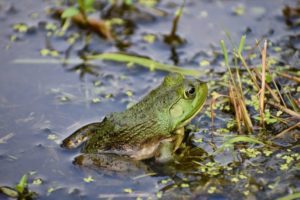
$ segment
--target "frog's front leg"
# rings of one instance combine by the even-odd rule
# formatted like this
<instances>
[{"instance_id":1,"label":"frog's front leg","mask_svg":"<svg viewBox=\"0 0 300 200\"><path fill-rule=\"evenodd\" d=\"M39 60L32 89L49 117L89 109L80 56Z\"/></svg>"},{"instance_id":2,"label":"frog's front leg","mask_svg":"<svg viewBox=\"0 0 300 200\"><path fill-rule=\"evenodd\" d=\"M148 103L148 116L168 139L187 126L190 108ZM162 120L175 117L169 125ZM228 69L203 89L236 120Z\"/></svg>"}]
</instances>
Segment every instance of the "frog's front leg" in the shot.
<instances>
[{"instance_id":1,"label":"frog's front leg","mask_svg":"<svg viewBox=\"0 0 300 200\"><path fill-rule=\"evenodd\" d=\"M182 143L182 142L184 138L184 134L185 132L184 127L180 128L175 131L175 145L173 151L174 152L179 148Z\"/></svg>"},{"instance_id":2,"label":"frog's front leg","mask_svg":"<svg viewBox=\"0 0 300 200\"><path fill-rule=\"evenodd\" d=\"M92 123L85 126L79 129L65 139L63 141L61 145L63 147L69 149L77 148L79 146L84 142L88 140L99 128L101 124L102 123L98 122L96 123Z\"/></svg>"},{"instance_id":3,"label":"frog's front leg","mask_svg":"<svg viewBox=\"0 0 300 200\"><path fill-rule=\"evenodd\" d=\"M173 159L174 143L171 141L162 141L159 146L158 149L158 150L155 155L155 161L159 163L166 163L172 161Z\"/></svg>"},{"instance_id":4,"label":"frog's front leg","mask_svg":"<svg viewBox=\"0 0 300 200\"><path fill-rule=\"evenodd\" d=\"M175 134L174 137L161 141L161 143L159 145L157 153L155 155L155 160L160 163L166 163L171 161L174 160L174 155L175 151L179 148L184 138L184 127L181 128L176 130L174 134Z\"/></svg>"}]
</instances>

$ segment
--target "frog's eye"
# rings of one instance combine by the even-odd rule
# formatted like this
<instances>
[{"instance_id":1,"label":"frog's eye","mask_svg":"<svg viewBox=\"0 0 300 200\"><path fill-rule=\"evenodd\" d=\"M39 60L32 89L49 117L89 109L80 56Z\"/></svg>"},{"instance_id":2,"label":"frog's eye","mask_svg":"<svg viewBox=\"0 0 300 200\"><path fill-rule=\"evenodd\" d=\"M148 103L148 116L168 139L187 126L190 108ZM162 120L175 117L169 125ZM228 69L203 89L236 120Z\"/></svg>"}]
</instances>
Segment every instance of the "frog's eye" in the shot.
<instances>
[{"instance_id":1,"label":"frog's eye","mask_svg":"<svg viewBox=\"0 0 300 200\"><path fill-rule=\"evenodd\" d=\"M194 98L196 93L196 90L194 86L193 85L189 85L186 89L184 95L185 93L185 98L190 99Z\"/></svg>"}]
</instances>

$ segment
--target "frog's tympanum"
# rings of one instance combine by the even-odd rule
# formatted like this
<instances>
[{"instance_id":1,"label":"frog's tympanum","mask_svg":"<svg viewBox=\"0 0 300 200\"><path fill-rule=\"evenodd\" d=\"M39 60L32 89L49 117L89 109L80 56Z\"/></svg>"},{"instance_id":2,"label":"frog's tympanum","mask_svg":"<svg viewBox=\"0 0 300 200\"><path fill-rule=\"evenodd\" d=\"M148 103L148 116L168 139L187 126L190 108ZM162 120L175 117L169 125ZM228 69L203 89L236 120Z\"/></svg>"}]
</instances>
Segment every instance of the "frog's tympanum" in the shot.
<instances>
[{"instance_id":1,"label":"frog's tympanum","mask_svg":"<svg viewBox=\"0 0 300 200\"><path fill-rule=\"evenodd\" d=\"M142 160L154 157L158 162L165 162L171 160L173 154L179 147L184 137L184 127L201 109L207 97L207 85L199 80L191 78L189 80L180 74L172 74L165 77L161 85L152 91L139 102L130 108L120 113L113 113L105 117L102 122L91 123L81 128L64 140L62 146L66 148L75 148L84 143L80 160L88 158L94 161L93 157L101 158L105 154L128 158L132 160Z\"/></svg>"}]
</instances>

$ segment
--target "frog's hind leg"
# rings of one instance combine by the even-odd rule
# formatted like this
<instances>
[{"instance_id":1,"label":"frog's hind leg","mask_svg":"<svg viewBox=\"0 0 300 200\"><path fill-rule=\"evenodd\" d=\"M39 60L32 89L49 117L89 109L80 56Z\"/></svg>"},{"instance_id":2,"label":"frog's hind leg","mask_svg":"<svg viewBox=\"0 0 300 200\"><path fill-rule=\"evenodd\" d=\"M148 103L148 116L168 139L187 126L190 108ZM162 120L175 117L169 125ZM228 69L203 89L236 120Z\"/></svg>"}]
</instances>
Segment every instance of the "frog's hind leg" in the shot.
<instances>
[{"instance_id":1,"label":"frog's hind leg","mask_svg":"<svg viewBox=\"0 0 300 200\"><path fill-rule=\"evenodd\" d=\"M68 137L64 139L61 145L64 148L71 149L76 148L79 146L91 137L99 128L101 124L102 123L98 122L96 123L92 123L84 126L76 131Z\"/></svg>"}]
</instances>

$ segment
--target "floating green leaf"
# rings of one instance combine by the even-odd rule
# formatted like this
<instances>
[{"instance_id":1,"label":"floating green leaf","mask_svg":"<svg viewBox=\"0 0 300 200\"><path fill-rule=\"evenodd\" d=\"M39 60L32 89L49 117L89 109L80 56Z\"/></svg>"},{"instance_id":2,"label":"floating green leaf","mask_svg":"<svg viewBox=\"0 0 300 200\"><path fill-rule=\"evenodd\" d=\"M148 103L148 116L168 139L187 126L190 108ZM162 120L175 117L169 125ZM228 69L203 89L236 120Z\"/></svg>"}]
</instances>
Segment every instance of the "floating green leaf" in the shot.
<instances>
[{"instance_id":1,"label":"floating green leaf","mask_svg":"<svg viewBox=\"0 0 300 200\"><path fill-rule=\"evenodd\" d=\"M206 60L202 60L201 62L200 60L200 66L202 67L210 65L210 62Z\"/></svg>"},{"instance_id":2,"label":"floating green leaf","mask_svg":"<svg viewBox=\"0 0 300 200\"><path fill-rule=\"evenodd\" d=\"M13 27L13 29L19 32L24 33L28 31L28 26L26 24L20 23L19 24L15 24Z\"/></svg>"},{"instance_id":3,"label":"floating green leaf","mask_svg":"<svg viewBox=\"0 0 300 200\"><path fill-rule=\"evenodd\" d=\"M156 193L156 197L159 199L163 197L162 196L163 193L161 191Z\"/></svg>"},{"instance_id":4,"label":"floating green leaf","mask_svg":"<svg viewBox=\"0 0 300 200\"><path fill-rule=\"evenodd\" d=\"M91 12L95 10L93 6L94 6L94 4L95 0L85 0L84 3L84 8L86 12Z\"/></svg>"},{"instance_id":5,"label":"floating green leaf","mask_svg":"<svg viewBox=\"0 0 300 200\"><path fill-rule=\"evenodd\" d=\"M252 148L243 148L239 150L241 151L240 152L245 154L250 158L254 158L260 155L262 153L256 149Z\"/></svg>"},{"instance_id":6,"label":"floating green leaf","mask_svg":"<svg viewBox=\"0 0 300 200\"><path fill-rule=\"evenodd\" d=\"M233 13L236 15L240 16L245 14L245 7L243 5L239 5L233 9Z\"/></svg>"},{"instance_id":7,"label":"floating green leaf","mask_svg":"<svg viewBox=\"0 0 300 200\"><path fill-rule=\"evenodd\" d=\"M210 188L209 186L208 192L209 194L213 194L216 190L217 188L215 186L211 186Z\"/></svg>"},{"instance_id":8,"label":"floating green leaf","mask_svg":"<svg viewBox=\"0 0 300 200\"><path fill-rule=\"evenodd\" d=\"M132 0L123 0L123 2L127 5L132 5L133 4Z\"/></svg>"},{"instance_id":9,"label":"floating green leaf","mask_svg":"<svg viewBox=\"0 0 300 200\"><path fill-rule=\"evenodd\" d=\"M92 99L92 103L97 104L95 103L100 103L101 100L97 97Z\"/></svg>"},{"instance_id":10,"label":"floating green leaf","mask_svg":"<svg viewBox=\"0 0 300 200\"><path fill-rule=\"evenodd\" d=\"M71 7L65 10L64 11L61 16L61 18L64 18L62 19L67 18L68 18L72 17L76 15L80 12L77 8Z\"/></svg>"},{"instance_id":11,"label":"floating green leaf","mask_svg":"<svg viewBox=\"0 0 300 200\"><path fill-rule=\"evenodd\" d=\"M18 192L14 189L9 187L3 186L1 187L0 188L0 193L2 193L8 196L9 197L13 198L17 198L18 196Z\"/></svg>"},{"instance_id":12,"label":"floating green leaf","mask_svg":"<svg viewBox=\"0 0 300 200\"><path fill-rule=\"evenodd\" d=\"M33 180L32 184L35 185L41 185L43 182L41 178L37 178Z\"/></svg>"},{"instance_id":13,"label":"floating green leaf","mask_svg":"<svg viewBox=\"0 0 300 200\"><path fill-rule=\"evenodd\" d=\"M47 138L49 139L47 140L56 140L57 138L58 137L54 134L49 134Z\"/></svg>"},{"instance_id":14,"label":"floating green leaf","mask_svg":"<svg viewBox=\"0 0 300 200\"><path fill-rule=\"evenodd\" d=\"M129 97L133 96L133 92L129 90L127 92L126 90L126 95Z\"/></svg>"},{"instance_id":15,"label":"floating green leaf","mask_svg":"<svg viewBox=\"0 0 300 200\"><path fill-rule=\"evenodd\" d=\"M182 188L188 188L189 186L189 184L187 183L183 183L179 186Z\"/></svg>"},{"instance_id":16,"label":"floating green leaf","mask_svg":"<svg viewBox=\"0 0 300 200\"><path fill-rule=\"evenodd\" d=\"M49 187L51 188L48 188L47 193L48 195L52 193L55 189L53 187Z\"/></svg>"},{"instance_id":17,"label":"floating green leaf","mask_svg":"<svg viewBox=\"0 0 300 200\"><path fill-rule=\"evenodd\" d=\"M125 188L122 190L126 193L130 193L129 194L133 192L134 191L130 188Z\"/></svg>"},{"instance_id":18,"label":"floating green leaf","mask_svg":"<svg viewBox=\"0 0 300 200\"><path fill-rule=\"evenodd\" d=\"M94 182L94 180L92 176L89 176L83 179L86 183L88 183Z\"/></svg>"},{"instance_id":19,"label":"floating green leaf","mask_svg":"<svg viewBox=\"0 0 300 200\"><path fill-rule=\"evenodd\" d=\"M153 34L148 34L143 36L143 40L151 44L155 42L156 38L157 37Z\"/></svg>"}]
</instances>

